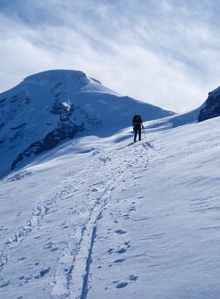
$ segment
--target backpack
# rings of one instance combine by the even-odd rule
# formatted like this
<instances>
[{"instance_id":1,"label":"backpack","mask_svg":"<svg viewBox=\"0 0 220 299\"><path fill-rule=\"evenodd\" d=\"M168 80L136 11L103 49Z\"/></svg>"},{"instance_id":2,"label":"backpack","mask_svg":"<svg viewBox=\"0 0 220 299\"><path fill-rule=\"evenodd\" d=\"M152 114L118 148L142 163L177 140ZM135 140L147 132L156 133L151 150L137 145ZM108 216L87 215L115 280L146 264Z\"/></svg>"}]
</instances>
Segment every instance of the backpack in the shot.
<instances>
[{"instance_id":1,"label":"backpack","mask_svg":"<svg viewBox=\"0 0 220 299\"><path fill-rule=\"evenodd\" d=\"M133 120L133 126L140 125L142 121L141 118L141 116L139 115L134 115Z\"/></svg>"}]
</instances>

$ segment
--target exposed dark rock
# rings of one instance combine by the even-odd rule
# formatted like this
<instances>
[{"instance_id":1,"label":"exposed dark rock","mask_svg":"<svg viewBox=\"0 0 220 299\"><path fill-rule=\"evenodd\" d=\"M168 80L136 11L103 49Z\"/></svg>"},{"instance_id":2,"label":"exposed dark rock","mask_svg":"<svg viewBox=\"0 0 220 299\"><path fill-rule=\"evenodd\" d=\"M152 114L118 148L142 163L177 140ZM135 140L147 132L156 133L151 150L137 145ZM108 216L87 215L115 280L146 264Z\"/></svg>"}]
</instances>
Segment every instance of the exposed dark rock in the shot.
<instances>
[{"instance_id":1,"label":"exposed dark rock","mask_svg":"<svg viewBox=\"0 0 220 299\"><path fill-rule=\"evenodd\" d=\"M9 142L11 143L15 140L20 137L23 137L23 131L22 130L18 130L14 132L12 137L9 138Z\"/></svg>"},{"instance_id":2,"label":"exposed dark rock","mask_svg":"<svg viewBox=\"0 0 220 299\"><path fill-rule=\"evenodd\" d=\"M22 97L26 94L23 92L21 93L14 96L13 95L10 101L12 103L13 103L21 99L22 99Z\"/></svg>"},{"instance_id":3,"label":"exposed dark rock","mask_svg":"<svg viewBox=\"0 0 220 299\"><path fill-rule=\"evenodd\" d=\"M216 117L220 116L220 90L218 89L210 93L205 103L205 106L201 109L199 114L198 119L199 122Z\"/></svg>"},{"instance_id":4,"label":"exposed dark rock","mask_svg":"<svg viewBox=\"0 0 220 299\"><path fill-rule=\"evenodd\" d=\"M51 113L57 115L55 114L59 114L60 116L60 121L65 121L69 120L69 118L72 114L74 110L74 105L70 105L70 104L65 105L64 103L60 103L57 101L56 101L52 108Z\"/></svg>"},{"instance_id":5,"label":"exposed dark rock","mask_svg":"<svg viewBox=\"0 0 220 299\"><path fill-rule=\"evenodd\" d=\"M15 130L25 127L27 123L24 123L16 127L12 127L11 130Z\"/></svg>"},{"instance_id":6,"label":"exposed dark rock","mask_svg":"<svg viewBox=\"0 0 220 299\"><path fill-rule=\"evenodd\" d=\"M97 125L101 123L102 122L100 118L95 117L91 117L93 116L91 115L84 110L79 107L80 106L75 106L75 109L79 111L82 115L84 115L85 118L88 123L93 125Z\"/></svg>"},{"instance_id":7,"label":"exposed dark rock","mask_svg":"<svg viewBox=\"0 0 220 299\"><path fill-rule=\"evenodd\" d=\"M31 98L27 96L26 99L25 104L29 104L31 102Z\"/></svg>"},{"instance_id":8,"label":"exposed dark rock","mask_svg":"<svg viewBox=\"0 0 220 299\"><path fill-rule=\"evenodd\" d=\"M0 104L3 104L6 100L6 98L4 98L0 100Z\"/></svg>"},{"instance_id":9,"label":"exposed dark rock","mask_svg":"<svg viewBox=\"0 0 220 299\"><path fill-rule=\"evenodd\" d=\"M84 130L84 125L78 126L70 122L67 124L62 124L56 129L47 134L44 139L37 141L32 144L25 150L21 153L18 156L13 162L11 166L11 169L15 169L14 168L18 162L22 161L25 157L29 157L31 154L35 154L35 155L39 154L44 151L47 150L51 149L56 145L62 140L68 138L73 138L76 134L76 133Z\"/></svg>"}]
</instances>

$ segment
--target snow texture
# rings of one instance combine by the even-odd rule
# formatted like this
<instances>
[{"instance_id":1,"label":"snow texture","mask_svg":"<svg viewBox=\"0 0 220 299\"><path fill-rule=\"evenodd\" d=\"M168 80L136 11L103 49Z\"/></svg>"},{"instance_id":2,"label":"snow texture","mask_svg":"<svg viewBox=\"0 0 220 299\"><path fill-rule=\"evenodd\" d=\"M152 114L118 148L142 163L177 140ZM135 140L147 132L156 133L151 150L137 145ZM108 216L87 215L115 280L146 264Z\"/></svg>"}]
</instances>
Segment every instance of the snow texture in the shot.
<instances>
[{"instance_id":1,"label":"snow texture","mask_svg":"<svg viewBox=\"0 0 220 299\"><path fill-rule=\"evenodd\" d=\"M94 136L82 136L66 142L39 156L28 165L11 173L0 181L0 290L1 298L8 299L95 299L100 298L111 299L115 298L126 299L178 299L215 299L220 297L220 261L219 257L220 239L219 210L220 157L219 153L220 139L219 135L220 119L216 118L200 123L195 123L173 128L169 118L145 123L142 141L133 144L133 136L129 127L108 137Z\"/></svg>"}]
</instances>

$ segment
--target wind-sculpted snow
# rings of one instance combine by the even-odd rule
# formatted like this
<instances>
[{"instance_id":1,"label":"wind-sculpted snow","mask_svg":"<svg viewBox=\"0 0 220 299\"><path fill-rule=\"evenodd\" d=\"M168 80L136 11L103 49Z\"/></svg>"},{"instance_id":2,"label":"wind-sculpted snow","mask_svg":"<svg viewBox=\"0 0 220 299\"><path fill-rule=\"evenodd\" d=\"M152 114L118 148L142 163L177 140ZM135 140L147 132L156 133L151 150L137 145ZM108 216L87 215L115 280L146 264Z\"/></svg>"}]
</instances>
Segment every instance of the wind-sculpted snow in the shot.
<instances>
[{"instance_id":1,"label":"wind-sculpted snow","mask_svg":"<svg viewBox=\"0 0 220 299\"><path fill-rule=\"evenodd\" d=\"M219 297L220 291L219 282L220 270L219 249L220 245L219 236L220 231L219 220L219 185L220 181L219 170L220 165L219 150L219 118L176 128L170 127L170 118L146 123L141 142L133 143L133 133L128 129L107 138L92 136L77 138L62 144L38 157L29 165L8 175L0 183L0 294L3 299L64 299L130 298L177 299L193 298L198 299L204 298L215 299Z\"/></svg>"},{"instance_id":2,"label":"wind-sculpted snow","mask_svg":"<svg viewBox=\"0 0 220 299\"><path fill-rule=\"evenodd\" d=\"M83 72L77 71L57 70L39 73L25 78L19 85L8 91L0 94L0 178L9 173L11 169L21 167L34 160L34 156L43 152L56 146L62 141L74 138L81 134L85 135L110 136L120 130L130 125L134 113L143 113L143 119L155 119L174 114L170 112L148 104L139 102L129 97L122 97L111 90L105 87L97 80L89 78Z\"/></svg>"}]
</instances>

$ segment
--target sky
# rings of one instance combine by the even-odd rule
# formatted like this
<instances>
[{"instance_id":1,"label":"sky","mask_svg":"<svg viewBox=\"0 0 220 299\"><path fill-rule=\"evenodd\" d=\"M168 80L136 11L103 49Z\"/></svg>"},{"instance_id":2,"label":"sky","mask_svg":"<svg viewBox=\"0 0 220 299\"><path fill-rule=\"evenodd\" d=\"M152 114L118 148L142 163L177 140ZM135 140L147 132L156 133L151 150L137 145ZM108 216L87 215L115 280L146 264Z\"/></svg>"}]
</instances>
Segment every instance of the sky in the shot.
<instances>
[{"instance_id":1,"label":"sky","mask_svg":"<svg viewBox=\"0 0 220 299\"><path fill-rule=\"evenodd\" d=\"M220 56L220 0L94 0L0 0L0 92L6 91L21 82L26 76L42 71L56 69L64 69L81 70L89 76L99 80L104 85L123 95L127 95L151 104L170 110L181 113L197 108L206 100L208 93L220 85L220 70L219 66Z\"/></svg>"}]
</instances>

